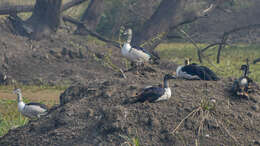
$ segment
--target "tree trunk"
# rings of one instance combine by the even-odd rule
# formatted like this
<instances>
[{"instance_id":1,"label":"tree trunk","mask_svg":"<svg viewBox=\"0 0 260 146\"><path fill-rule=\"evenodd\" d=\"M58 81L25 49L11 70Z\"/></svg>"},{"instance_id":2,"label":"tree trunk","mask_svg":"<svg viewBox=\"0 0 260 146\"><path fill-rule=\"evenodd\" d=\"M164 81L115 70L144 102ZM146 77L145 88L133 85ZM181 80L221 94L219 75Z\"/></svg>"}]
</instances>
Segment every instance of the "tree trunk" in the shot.
<instances>
[{"instance_id":1,"label":"tree trunk","mask_svg":"<svg viewBox=\"0 0 260 146\"><path fill-rule=\"evenodd\" d=\"M170 26L174 25L172 24L177 24L180 20L176 17L178 13L178 9L182 6L180 5L186 0L163 0L156 11L155 12L149 20L147 20L141 30L135 34L134 33L133 42L134 44L139 46L140 45L156 36L157 36L163 33L168 33Z\"/></svg>"},{"instance_id":2,"label":"tree trunk","mask_svg":"<svg viewBox=\"0 0 260 146\"><path fill-rule=\"evenodd\" d=\"M145 47L151 50L155 48L163 39L165 39L170 29L174 29L183 24L185 24L193 22L199 18L203 17L213 10L216 6L220 3L219 0L215 1L215 0L210 1L210 0L207 2L211 3L209 8L204 9L209 5L205 6L199 5L201 3L193 2L193 3L188 0L163 0L160 4L158 8L149 20L147 20L140 31L134 34L133 39L133 41L134 45L138 45L139 46L143 44ZM196 3L197 7L193 7Z\"/></svg>"},{"instance_id":3,"label":"tree trunk","mask_svg":"<svg viewBox=\"0 0 260 146\"><path fill-rule=\"evenodd\" d=\"M84 29L86 26L89 30L94 31L95 31L96 27L99 23L101 16L104 10L104 0L91 0L91 1L88 7L83 14L80 20L85 24L84 26L80 25L78 26L77 31L79 33L87 33Z\"/></svg>"},{"instance_id":4,"label":"tree trunk","mask_svg":"<svg viewBox=\"0 0 260 146\"><path fill-rule=\"evenodd\" d=\"M60 24L61 14L60 15L61 9L62 0L36 0L36 3L33 12L32 16L28 19L26 20L25 25L27 25L25 29L29 36L30 38L38 40L44 37L48 37L54 32L56 32Z\"/></svg>"}]
</instances>

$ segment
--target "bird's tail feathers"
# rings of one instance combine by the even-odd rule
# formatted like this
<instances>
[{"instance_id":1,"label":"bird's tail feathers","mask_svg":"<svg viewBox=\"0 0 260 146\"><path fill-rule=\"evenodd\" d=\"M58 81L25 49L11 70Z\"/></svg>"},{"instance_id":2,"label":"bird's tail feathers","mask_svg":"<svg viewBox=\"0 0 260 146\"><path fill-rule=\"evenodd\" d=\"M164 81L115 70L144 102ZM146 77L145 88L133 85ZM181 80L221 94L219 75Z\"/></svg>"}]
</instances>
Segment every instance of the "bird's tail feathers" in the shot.
<instances>
[{"instance_id":1,"label":"bird's tail feathers","mask_svg":"<svg viewBox=\"0 0 260 146\"><path fill-rule=\"evenodd\" d=\"M140 102L138 96L133 96L135 97L131 97L127 99L123 102L124 105L129 104L134 104L138 102Z\"/></svg>"},{"instance_id":2,"label":"bird's tail feathers","mask_svg":"<svg viewBox=\"0 0 260 146\"><path fill-rule=\"evenodd\" d=\"M151 64L159 64L160 62L160 57L158 56L156 56L152 54L150 60Z\"/></svg>"}]
</instances>

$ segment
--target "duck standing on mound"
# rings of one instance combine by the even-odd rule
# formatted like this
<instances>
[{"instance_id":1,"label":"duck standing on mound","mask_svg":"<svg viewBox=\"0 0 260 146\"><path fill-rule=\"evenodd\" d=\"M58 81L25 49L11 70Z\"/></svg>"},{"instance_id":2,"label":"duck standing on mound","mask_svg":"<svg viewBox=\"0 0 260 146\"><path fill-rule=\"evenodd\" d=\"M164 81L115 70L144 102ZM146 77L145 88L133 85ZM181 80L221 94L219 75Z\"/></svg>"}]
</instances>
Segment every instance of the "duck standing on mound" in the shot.
<instances>
[{"instance_id":1,"label":"duck standing on mound","mask_svg":"<svg viewBox=\"0 0 260 146\"><path fill-rule=\"evenodd\" d=\"M253 83L253 80L248 77L249 66L247 65L242 65L240 69L241 70L243 71L243 76L236 80L234 82L232 86L232 89L231 89L234 94L240 96L248 97L249 96L248 93L250 89L250 84Z\"/></svg>"},{"instance_id":2,"label":"duck standing on mound","mask_svg":"<svg viewBox=\"0 0 260 146\"><path fill-rule=\"evenodd\" d=\"M198 65L194 63L191 64L189 63L191 59L186 59L185 61L185 65L183 66L179 66L176 70L176 74L178 78L182 78L190 80L211 80L216 81L220 80L214 72L208 68L207 67Z\"/></svg>"},{"instance_id":3,"label":"duck standing on mound","mask_svg":"<svg viewBox=\"0 0 260 146\"><path fill-rule=\"evenodd\" d=\"M121 49L121 51L122 55L132 62L137 63L137 65L147 62L151 61L155 61L159 59L160 58L156 55L151 53L145 49L141 47L131 46L132 34L132 29L128 29L123 33L127 35L127 41L126 41Z\"/></svg>"},{"instance_id":4,"label":"duck standing on mound","mask_svg":"<svg viewBox=\"0 0 260 146\"><path fill-rule=\"evenodd\" d=\"M39 103L31 103L25 104L22 99L22 97L21 90L19 88L14 90L14 93L17 94L18 106L18 111L22 113L25 116L29 118L40 118L40 116L45 115L47 114L48 110L47 106L43 104Z\"/></svg>"},{"instance_id":5,"label":"duck standing on mound","mask_svg":"<svg viewBox=\"0 0 260 146\"><path fill-rule=\"evenodd\" d=\"M162 87L158 86L148 86L141 91L135 98L135 100L131 101L130 102L130 103L145 102L145 101L152 102L156 102L164 100L168 100L171 96L171 90L169 86L169 80L172 79L176 79L176 77L169 74L166 74L164 77L164 83Z\"/></svg>"}]
</instances>

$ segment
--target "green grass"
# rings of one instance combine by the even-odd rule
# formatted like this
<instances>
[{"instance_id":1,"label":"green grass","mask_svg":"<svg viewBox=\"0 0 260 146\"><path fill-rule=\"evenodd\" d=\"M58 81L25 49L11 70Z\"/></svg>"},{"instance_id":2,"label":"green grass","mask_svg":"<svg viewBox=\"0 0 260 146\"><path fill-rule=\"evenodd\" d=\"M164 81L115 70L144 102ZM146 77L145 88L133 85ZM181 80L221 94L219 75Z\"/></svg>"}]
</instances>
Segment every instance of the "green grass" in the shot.
<instances>
[{"instance_id":1,"label":"green grass","mask_svg":"<svg viewBox=\"0 0 260 146\"><path fill-rule=\"evenodd\" d=\"M24 125L28 122L28 119L21 115L17 110L17 104L15 100L5 100L1 99L0 102L0 112L1 110L0 117L0 136L2 136L7 133L10 129L18 127Z\"/></svg>"},{"instance_id":2,"label":"green grass","mask_svg":"<svg viewBox=\"0 0 260 146\"><path fill-rule=\"evenodd\" d=\"M246 58L249 58L250 62L251 62L256 58L260 58L260 45L235 44L237 45L235 45L226 47L221 53L221 59L220 64L217 64L216 61L217 52L217 48L213 48L204 52L204 56L206 56L207 60L204 58L202 65L204 65L210 68L214 71L221 77L240 77L243 73L239 70L241 65L246 63ZM161 57L161 58L170 60L178 64L183 64L185 58L192 58L192 62L194 62L199 63L197 55L197 51L195 47L191 44L187 43L166 43L168 44L163 44L159 45L156 49L159 53ZM250 68L251 73L249 76L255 81L259 83L260 83L260 67L259 63L255 65L251 63ZM198 44L199 48L203 48L208 45L206 44Z\"/></svg>"}]
</instances>

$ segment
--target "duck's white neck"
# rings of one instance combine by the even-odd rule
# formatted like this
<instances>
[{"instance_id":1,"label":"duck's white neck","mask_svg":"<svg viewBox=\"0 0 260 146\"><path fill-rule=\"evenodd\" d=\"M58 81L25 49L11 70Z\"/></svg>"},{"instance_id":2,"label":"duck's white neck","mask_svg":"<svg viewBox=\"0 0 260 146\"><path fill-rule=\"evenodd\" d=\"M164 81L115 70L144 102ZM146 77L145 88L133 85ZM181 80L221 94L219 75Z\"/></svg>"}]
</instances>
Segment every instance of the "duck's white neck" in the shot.
<instances>
[{"instance_id":1,"label":"duck's white neck","mask_svg":"<svg viewBox=\"0 0 260 146\"><path fill-rule=\"evenodd\" d=\"M128 29L127 35L128 33L127 43L129 43L130 45L132 38L132 30L130 29Z\"/></svg>"},{"instance_id":2,"label":"duck's white neck","mask_svg":"<svg viewBox=\"0 0 260 146\"><path fill-rule=\"evenodd\" d=\"M19 91L19 93L17 93L18 107L18 110L21 111L22 111L25 106L25 104L22 99L22 95Z\"/></svg>"},{"instance_id":3,"label":"duck's white neck","mask_svg":"<svg viewBox=\"0 0 260 146\"><path fill-rule=\"evenodd\" d=\"M18 94L17 92L17 99L18 103L21 102L23 102L22 97L22 95L20 91Z\"/></svg>"},{"instance_id":4,"label":"duck's white neck","mask_svg":"<svg viewBox=\"0 0 260 146\"><path fill-rule=\"evenodd\" d=\"M123 49L128 52L130 51L131 47L130 43L126 42L125 42L123 46Z\"/></svg>"},{"instance_id":5,"label":"duck's white neck","mask_svg":"<svg viewBox=\"0 0 260 146\"><path fill-rule=\"evenodd\" d=\"M176 70L176 76L179 77L180 76L180 72L183 66L178 66Z\"/></svg>"}]
</instances>

